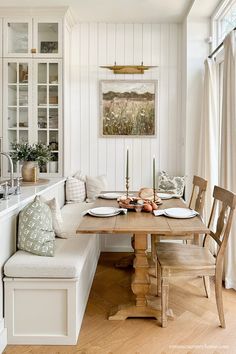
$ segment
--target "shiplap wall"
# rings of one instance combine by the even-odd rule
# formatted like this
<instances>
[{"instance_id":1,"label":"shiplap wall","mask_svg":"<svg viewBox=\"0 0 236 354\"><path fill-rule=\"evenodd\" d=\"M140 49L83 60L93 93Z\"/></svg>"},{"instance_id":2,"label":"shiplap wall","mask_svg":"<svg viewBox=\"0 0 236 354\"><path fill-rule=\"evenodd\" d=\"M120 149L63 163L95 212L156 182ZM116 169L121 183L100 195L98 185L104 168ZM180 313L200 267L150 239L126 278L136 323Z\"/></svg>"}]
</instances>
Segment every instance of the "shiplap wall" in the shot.
<instances>
[{"instance_id":1,"label":"shiplap wall","mask_svg":"<svg viewBox=\"0 0 236 354\"><path fill-rule=\"evenodd\" d=\"M183 128L181 109L181 56L182 52L181 39L181 25L175 24L117 24L95 23L83 23L77 25L72 32L72 47L71 82L72 88L71 107L72 113L70 142L71 148L71 169L73 173L80 168L84 173L95 176L106 173L110 189L119 190L124 188L125 151L128 145L130 149L130 159L131 189L137 190L142 186L152 186L151 160L154 154L156 157L158 170L165 170L172 174L184 173L183 156ZM99 81L107 79L146 80L158 80L157 115L157 136L153 138L99 138ZM115 75L108 70L99 68L100 65L111 65L115 63L120 64L139 64L143 61L145 65L158 65L158 68L150 70L143 75Z\"/></svg>"}]
</instances>

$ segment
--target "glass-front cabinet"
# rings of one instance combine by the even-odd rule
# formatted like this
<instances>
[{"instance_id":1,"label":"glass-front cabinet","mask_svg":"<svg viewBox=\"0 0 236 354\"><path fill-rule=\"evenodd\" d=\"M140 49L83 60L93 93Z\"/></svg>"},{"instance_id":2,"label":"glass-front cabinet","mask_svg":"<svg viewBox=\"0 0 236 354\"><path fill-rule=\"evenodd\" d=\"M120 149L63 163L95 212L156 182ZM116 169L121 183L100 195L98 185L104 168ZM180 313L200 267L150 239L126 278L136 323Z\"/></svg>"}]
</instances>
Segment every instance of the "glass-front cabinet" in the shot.
<instances>
[{"instance_id":1,"label":"glass-front cabinet","mask_svg":"<svg viewBox=\"0 0 236 354\"><path fill-rule=\"evenodd\" d=\"M57 58L62 57L62 33L61 20L42 20L39 18L27 18L22 21L17 18L5 18L4 21L4 57L38 57Z\"/></svg>"},{"instance_id":2,"label":"glass-front cabinet","mask_svg":"<svg viewBox=\"0 0 236 354\"><path fill-rule=\"evenodd\" d=\"M35 114L37 122L37 141L50 146L53 154L53 160L46 165L41 167L41 172L48 173L58 173L59 167L59 153L61 146L59 131L61 119L61 63L58 61L37 60L36 65L37 88L36 97L36 110Z\"/></svg>"},{"instance_id":3,"label":"glass-front cabinet","mask_svg":"<svg viewBox=\"0 0 236 354\"><path fill-rule=\"evenodd\" d=\"M30 60L15 59L11 61L4 60L4 78L5 83L3 93L3 104L4 108L3 113L4 118L3 123L4 135L3 133L4 151L12 151L12 143L20 143L32 141L32 121L30 118L32 115L32 81L29 79L32 78L32 64ZM16 163L14 166L14 172L18 172L19 167Z\"/></svg>"},{"instance_id":4,"label":"glass-front cabinet","mask_svg":"<svg viewBox=\"0 0 236 354\"><path fill-rule=\"evenodd\" d=\"M61 125L62 99L61 60L51 59L52 60L40 59L4 59L4 83L3 102L4 110L3 139L5 151L12 151L12 143L22 143L26 142L33 143L42 143L50 146L53 154L53 160L40 168L40 172L52 175L56 175L61 172L61 140L60 135ZM19 167L17 163L14 167L14 172L19 173ZM7 171L7 165L4 170Z\"/></svg>"}]
</instances>

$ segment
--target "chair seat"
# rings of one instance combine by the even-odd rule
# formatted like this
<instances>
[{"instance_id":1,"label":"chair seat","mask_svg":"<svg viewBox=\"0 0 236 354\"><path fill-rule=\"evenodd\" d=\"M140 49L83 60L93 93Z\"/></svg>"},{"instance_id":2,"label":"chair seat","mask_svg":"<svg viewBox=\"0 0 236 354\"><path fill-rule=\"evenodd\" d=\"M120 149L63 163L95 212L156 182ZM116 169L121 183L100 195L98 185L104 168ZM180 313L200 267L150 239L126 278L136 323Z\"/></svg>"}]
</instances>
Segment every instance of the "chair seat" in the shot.
<instances>
[{"instance_id":1,"label":"chair seat","mask_svg":"<svg viewBox=\"0 0 236 354\"><path fill-rule=\"evenodd\" d=\"M201 247L194 245L189 245L174 243L168 243L161 242L157 244L157 257L158 261L162 268L174 269L188 271L194 270L205 269L206 271L211 269L215 270L215 258L207 248Z\"/></svg>"}]
</instances>

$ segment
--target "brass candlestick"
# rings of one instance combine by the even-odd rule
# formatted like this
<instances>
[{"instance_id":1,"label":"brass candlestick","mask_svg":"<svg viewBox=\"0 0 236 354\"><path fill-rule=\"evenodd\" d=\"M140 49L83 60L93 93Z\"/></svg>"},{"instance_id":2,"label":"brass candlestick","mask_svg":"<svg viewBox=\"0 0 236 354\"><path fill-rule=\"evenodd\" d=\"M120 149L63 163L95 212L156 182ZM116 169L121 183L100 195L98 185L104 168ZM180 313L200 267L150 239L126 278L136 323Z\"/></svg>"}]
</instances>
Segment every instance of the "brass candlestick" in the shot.
<instances>
[{"instance_id":1,"label":"brass candlestick","mask_svg":"<svg viewBox=\"0 0 236 354\"><path fill-rule=\"evenodd\" d=\"M127 199L129 195L129 180L130 178L126 176L126 195Z\"/></svg>"},{"instance_id":2,"label":"brass candlestick","mask_svg":"<svg viewBox=\"0 0 236 354\"><path fill-rule=\"evenodd\" d=\"M154 202L156 202L156 188L153 188Z\"/></svg>"}]
</instances>

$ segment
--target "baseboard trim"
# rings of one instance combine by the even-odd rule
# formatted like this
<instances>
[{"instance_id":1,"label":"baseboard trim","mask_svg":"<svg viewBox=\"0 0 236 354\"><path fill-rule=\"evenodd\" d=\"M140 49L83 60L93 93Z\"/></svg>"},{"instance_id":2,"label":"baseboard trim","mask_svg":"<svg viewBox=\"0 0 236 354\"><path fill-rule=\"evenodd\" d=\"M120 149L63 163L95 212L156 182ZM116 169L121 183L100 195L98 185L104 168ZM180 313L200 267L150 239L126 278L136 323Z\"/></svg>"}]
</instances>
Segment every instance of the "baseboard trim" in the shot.
<instances>
[{"instance_id":1,"label":"baseboard trim","mask_svg":"<svg viewBox=\"0 0 236 354\"><path fill-rule=\"evenodd\" d=\"M4 350L7 345L7 330L8 329L4 328L2 330L1 328L0 337L0 353L3 353Z\"/></svg>"}]
</instances>

